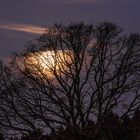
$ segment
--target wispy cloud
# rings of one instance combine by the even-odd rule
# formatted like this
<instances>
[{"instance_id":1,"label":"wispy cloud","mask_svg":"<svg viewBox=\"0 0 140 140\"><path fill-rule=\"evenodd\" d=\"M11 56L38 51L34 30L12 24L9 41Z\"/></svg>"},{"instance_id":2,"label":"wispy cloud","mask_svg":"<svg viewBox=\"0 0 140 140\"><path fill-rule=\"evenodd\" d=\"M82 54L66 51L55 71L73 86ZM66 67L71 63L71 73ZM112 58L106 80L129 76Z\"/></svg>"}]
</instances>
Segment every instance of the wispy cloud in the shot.
<instances>
[{"instance_id":1,"label":"wispy cloud","mask_svg":"<svg viewBox=\"0 0 140 140\"><path fill-rule=\"evenodd\" d=\"M38 26L25 24L13 23L6 23L4 24L3 22L1 25L0 23L0 28L3 29L16 31L29 33L32 34L39 34L39 35L43 34L46 29L47 28L45 28Z\"/></svg>"},{"instance_id":2,"label":"wispy cloud","mask_svg":"<svg viewBox=\"0 0 140 140\"><path fill-rule=\"evenodd\" d=\"M40 2L43 4L58 4L59 6L59 4L63 5L72 4L78 4L83 3L94 2L103 1L101 0L41 0Z\"/></svg>"}]
</instances>

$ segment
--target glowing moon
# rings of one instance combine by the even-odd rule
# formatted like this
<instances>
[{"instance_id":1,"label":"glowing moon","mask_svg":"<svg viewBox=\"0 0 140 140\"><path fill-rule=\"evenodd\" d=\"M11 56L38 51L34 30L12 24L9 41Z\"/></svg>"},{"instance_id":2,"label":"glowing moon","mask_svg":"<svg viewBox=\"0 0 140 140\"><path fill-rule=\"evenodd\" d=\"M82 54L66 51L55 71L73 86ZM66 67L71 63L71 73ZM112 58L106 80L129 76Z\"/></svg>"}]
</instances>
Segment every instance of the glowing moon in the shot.
<instances>
[{"instance_id":1,"label":"glowing moon","mask_svg":"<svg viewBox=\"0 0 140 140\"><path fill-rule=\"evenodd\" d=\"M44 75L50 78L56 77L55 76L56 74L59 75L61 74L62 76L62 73L68 69L68 64L70 64L71 60L71 52L67 50L63 51L62 50L59 50L55 51L42 51L30 54L26 59L26 68L28 67L29 71L30 69L34 75L41 75L45 76Z\"/></svg>"}]
</instances>

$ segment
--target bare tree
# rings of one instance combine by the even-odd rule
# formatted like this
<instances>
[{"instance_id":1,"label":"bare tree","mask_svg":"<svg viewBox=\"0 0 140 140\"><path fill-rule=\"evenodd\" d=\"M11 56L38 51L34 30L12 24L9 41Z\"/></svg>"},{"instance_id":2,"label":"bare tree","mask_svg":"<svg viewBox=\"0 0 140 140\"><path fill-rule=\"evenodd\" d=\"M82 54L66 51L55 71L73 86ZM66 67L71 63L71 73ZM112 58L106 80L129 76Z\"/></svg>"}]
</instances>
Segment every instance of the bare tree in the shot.
<instances>
[{"instance_id":1,"label":"bare tree","mask_svg":"<svg viewBox=\"0 0 140 140\"><path fill-rule=\"evenodd\" d=\"M37 40L27 44L27 49L23 52L14 56L10 69L1 64L0 77L1 78L0 82L1 86L0 92L0 117L1 119L0 124L3 128L11 130L12 134L14 132L26 133L30 131L35 131L39 128L44 130L44 132L55 132L60 125L65 128L69 128L73 133L81 133L86 127L90 119L97 121L97 127L97 132L104 119L111 110L123 117L128 114L130 115L135 110L140 107L139 75L140 65L140 38L139 34L132 34L125 36L122 33L122 29L114 24L105 22L95 26L91 25L86 25L83 23L66 25L57 24L52 27Z\"/></svg>"}]
</instances>

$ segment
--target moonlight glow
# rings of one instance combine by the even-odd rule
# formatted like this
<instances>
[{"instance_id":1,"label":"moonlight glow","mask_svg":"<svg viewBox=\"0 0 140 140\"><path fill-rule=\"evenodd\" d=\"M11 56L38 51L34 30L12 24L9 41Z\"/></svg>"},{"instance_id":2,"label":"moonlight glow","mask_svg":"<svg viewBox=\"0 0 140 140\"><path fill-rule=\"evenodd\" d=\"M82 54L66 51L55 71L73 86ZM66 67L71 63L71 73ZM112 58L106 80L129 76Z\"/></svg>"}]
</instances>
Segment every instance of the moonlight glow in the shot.
<instances>
[{"instance_id":1,"label":"moonlight glow","mask_svg":"<svg viewBox=\"0 0 140 140\"><path fill-rule=\"evenodd\" d=\"M70 53L68 51L64 51L59 50L55 51L43 51L34 53L29 55L27 59L26 57L26 65L28 68L29 69L35 74L44 75L48 77L54 77L54 73L57 74L62 74L64 70L65 71L68 67L68 63L69 65L71 61L70 60L71 56L70 58Z\"/></svg>"}]
</instances>

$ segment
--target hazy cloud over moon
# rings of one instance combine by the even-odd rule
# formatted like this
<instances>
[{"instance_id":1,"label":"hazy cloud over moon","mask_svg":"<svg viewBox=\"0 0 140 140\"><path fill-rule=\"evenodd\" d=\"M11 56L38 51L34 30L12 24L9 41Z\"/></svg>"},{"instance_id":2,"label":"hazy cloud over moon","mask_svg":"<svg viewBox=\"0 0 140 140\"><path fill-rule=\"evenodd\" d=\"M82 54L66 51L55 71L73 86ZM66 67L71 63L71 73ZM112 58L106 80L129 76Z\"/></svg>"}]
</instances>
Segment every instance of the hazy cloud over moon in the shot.
<instances>
[{"instance_id":1,"label":"hazy cloud over moon","mask_svg":"<svg viewBox=\"0 0 140 140\"><path fill-rule=\"evenodd\" d=\"M39 34L40 35L44 33L45 29L45 28L38 26L25 24L13 23L7 23L5 24L0 24L0 28L2 29L11 30L23 32L34 34Z\"/></svg>"}]
</instances>

